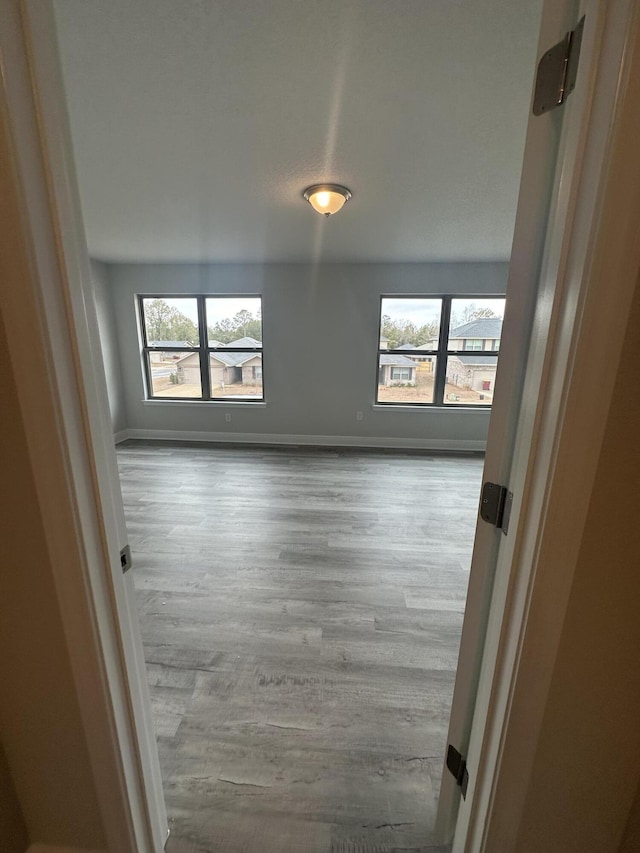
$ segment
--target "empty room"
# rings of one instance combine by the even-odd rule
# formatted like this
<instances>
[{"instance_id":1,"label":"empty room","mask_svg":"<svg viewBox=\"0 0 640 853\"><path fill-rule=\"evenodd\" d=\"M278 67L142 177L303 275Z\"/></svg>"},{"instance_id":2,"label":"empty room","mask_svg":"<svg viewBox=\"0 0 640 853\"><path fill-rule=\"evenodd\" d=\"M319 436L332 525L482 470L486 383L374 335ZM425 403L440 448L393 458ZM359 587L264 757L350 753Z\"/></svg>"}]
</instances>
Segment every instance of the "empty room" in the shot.
<instances>
[{"instance_id":1,"label":"empty room","mask_svg":"<svg viewBox=\"0 0 640 853\"><path fill-rule=\"evenodd\" d=\"M122 558L141 635L171 853L337 853L448 850L463 782L447 750L468 727L483 641L482 622L495 529L477 517L489 427L509 442L533 306L524 289L512 291L510 263L536 60L542 2L357 2L353 0L182 3L177 0L55 0L56 25L99 336L91 343L103 366L121 489L113 488L126 529ZM461 647L467 591L474 616Z\"/></svg>"}]
</instances>

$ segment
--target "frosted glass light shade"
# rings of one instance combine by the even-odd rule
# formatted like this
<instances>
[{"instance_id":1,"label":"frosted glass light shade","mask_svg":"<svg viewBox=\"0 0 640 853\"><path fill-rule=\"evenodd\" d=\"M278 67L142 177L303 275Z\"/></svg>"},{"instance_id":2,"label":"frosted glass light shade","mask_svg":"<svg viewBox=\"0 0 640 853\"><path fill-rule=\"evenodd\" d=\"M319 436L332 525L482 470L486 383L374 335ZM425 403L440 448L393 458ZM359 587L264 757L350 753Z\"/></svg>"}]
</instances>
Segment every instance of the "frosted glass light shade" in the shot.
<instances>
[{"instance_id":1,"label":"frosted glass light shade","mask_svg":"<svg viewBox=\"0 0 640 853\"><path fill-rule=\"evenodd\" d=\"M304 193L304 197L318 213L324 214L327 217L338 212L352 195L351 191L344 186L333 184L319 184L307 188Z\"/></svg>"}]
</instances>

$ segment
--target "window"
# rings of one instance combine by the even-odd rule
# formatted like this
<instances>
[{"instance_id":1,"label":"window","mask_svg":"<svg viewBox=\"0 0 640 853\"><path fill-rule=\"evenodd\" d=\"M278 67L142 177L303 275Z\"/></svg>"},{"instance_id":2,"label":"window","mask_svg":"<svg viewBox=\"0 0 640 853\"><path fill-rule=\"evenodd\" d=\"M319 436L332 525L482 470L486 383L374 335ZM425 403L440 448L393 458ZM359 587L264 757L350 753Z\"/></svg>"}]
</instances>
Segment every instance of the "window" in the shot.
<instances>
[{"instance_id":1,"label":"window","mask_svg":"<svg viewBox=\"0 0 640 853\"><path fill-rule=\"evenodd\" d=\"M261 297L199 296L139 296L138 301L143 347L143 362L148 399L180 399L253 402L263 400Z\"/></svg>"},{"instance_id":2,"label":"window","mask_svg":"<svg viewBox=\"0 0 640 853\"><path fill-rule=\"evenodd\" d=\"M492 402L505 298L443 296L439 297L381 297L376 403L384 405L439 406L490 406Z\"/></svg>"},{"instance_id":3,"label":"window","mask_svg":"<svg viewBox=\"0 0 640 853\"><path fill-rule=\"evenodd\" d=\"M391 367L391 380L409 380L412 378L411 375L410 368L404 367Z\"/></svg>"}]
</instances>

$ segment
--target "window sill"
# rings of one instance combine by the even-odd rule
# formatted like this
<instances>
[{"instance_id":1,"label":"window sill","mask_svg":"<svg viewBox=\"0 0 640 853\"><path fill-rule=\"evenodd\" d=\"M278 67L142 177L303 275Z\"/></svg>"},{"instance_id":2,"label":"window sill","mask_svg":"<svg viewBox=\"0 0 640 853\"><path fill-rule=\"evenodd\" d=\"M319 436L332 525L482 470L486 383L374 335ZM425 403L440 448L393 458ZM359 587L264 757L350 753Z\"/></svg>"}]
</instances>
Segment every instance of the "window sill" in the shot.
<instances>
[{"instance_id":1,"label":"window sill","mask_svg":"<svg viewBox=\"0 0 640 853\"><path fill-rule=\"evenodd\" d=\"M180 406L221 407L225 407L230 406L234 408L241 407L251 409L264 408L268 405L265 401L255 402L248 402L240 400L236 401L220 401L185 399L168 400L166 399L144 399L141 401L143 405L156 406L166 405L173 406Z\"/></svg>"},{"instance_id":2,"label":"window sill","mask_svg":"<svg viewBox=\"0 0 640 853\"><path fill-rule=\"evenodd\" d=\"M491 406L474 406L452 405L441 405L437 406L433 405L415 406L408 404L388 405L372 404L371 408L375 411L410 412L414 413L423 411L440 412L463 412L467 413L471 412L486 413L491 411Z\"/></svg>"}]
</instances>

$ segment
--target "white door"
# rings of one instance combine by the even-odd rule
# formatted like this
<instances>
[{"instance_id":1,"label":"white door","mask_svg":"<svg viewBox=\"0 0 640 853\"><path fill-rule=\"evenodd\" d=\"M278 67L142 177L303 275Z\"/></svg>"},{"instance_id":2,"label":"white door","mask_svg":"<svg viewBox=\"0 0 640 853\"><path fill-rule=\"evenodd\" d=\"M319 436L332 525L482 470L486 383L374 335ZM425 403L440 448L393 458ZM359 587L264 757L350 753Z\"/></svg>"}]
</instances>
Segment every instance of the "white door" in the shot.
<instances>
[{"instance_id":1,"label":"white door","mask_svg":"<svg viewBox=\"0 0 640 853\"><path fill-rule=\"evenodd\" d=\"M562 310L560 281L576 190L581 178L581 157L593 94L593 76L603 31L603 4L592 0L577 3L561 0L543 5L538 60L584 18L575 88L563 105L543 115L530 114L510 268L499 364L487 446L483 481L506 486L513 495L508 535L479 519L476 534L448 740L468 761L468 787L464 800L454 776L444 767L436 828L441 841L450 842L455 832L454 852L479 849L469 837L468 828L473 811L478 768L471 766L470 756L481 751L484 728L492 699L493 680L510 585L514 553L520 544L518 525L528 487L548 356ZM569 340L573 329L565 327L561 332Z\"/></svg>"}]
</instances>

